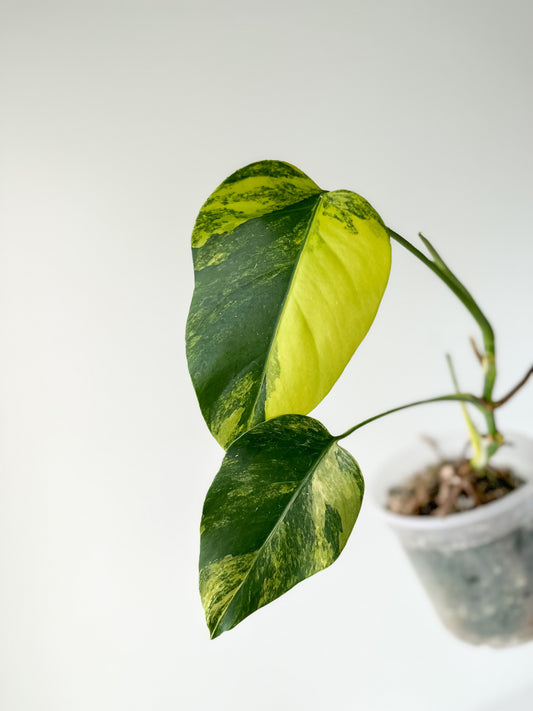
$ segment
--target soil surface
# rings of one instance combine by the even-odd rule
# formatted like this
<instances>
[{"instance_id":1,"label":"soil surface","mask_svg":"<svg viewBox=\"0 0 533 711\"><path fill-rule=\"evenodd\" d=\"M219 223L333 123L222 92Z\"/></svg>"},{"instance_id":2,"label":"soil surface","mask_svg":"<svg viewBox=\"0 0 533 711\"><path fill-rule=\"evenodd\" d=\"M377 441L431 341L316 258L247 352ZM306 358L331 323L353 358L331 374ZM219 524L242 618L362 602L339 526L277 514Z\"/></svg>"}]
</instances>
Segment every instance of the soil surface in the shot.
<instances>
[{"instance_id":1,"label":"soil surface","mask_svg":"<svg viewBox=\"0 0 533 711\"><path fill-rule=\"evenodd\" d=\"M473 470L467 458L458 460L442 462L428 467L415 475L402 484L389 490L387 508L392 512L405 515L428 516L442 517L451 514L466 511L498 499L525 483L513 474L509 469L495 468L489 465L483 471Z\"/></svg>"}]
</instances>

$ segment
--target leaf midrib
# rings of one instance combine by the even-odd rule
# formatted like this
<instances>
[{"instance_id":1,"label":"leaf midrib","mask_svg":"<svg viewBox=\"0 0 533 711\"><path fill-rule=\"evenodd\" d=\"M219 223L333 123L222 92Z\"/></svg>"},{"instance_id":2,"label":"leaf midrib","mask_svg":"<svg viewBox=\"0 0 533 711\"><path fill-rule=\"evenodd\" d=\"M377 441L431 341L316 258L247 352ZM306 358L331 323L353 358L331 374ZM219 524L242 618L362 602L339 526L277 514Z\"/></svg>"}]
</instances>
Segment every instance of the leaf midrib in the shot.
<instances>
[{"instance_id":1,"label":"leaf midrib","mask_svg":"<svg viewBox=\"0 0 533 711\"><path fill-rule=\"evenodd\" d=\"M292 270L285 296L280 305L273 334L268 345L256 395L248 421L248 425L254 422L255 412L263 386L266 378L267 366L269 362L272 349L277 337L283 316L284 310L294 283L298 269L301 263L301 257L308 240L310 229L323 196L328 191L322 190L317 196L317 200L310 215L306 226L305 233L302 243L297 255L294 266ZM265 392L265 404L267 396Z\"/></svg>"}]
</instances>

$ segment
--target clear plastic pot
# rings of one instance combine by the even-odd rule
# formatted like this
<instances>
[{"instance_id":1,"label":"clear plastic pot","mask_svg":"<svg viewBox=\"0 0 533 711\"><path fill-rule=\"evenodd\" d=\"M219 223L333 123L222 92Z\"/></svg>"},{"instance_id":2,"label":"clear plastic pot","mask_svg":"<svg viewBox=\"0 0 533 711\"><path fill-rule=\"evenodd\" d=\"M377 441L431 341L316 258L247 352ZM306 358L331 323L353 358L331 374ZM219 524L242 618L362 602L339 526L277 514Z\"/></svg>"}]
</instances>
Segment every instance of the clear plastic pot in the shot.
<instances>
[{"instance_id":1,"label":"clear plastic pot","mask_svg":"<svg viewBox=\"0 0 533 711\"><path fill-rule=\"evenodd\" d=\"M415 448L397 454L371 488L374 499L382 515L398 537L444 625L459 638L473 644L484 644L496 647L510 646L533 640L533 440L514 434L508 434L508 443L492 459L493 464L506 466L527 483L500 499L472 510L439 518L428 516L406 516L386 511L385 506L388 490L439 459L422 440ZM457 433L438 443L444 457L454 458L464 454L465 433Z\"/></svg>"}]
</instances>

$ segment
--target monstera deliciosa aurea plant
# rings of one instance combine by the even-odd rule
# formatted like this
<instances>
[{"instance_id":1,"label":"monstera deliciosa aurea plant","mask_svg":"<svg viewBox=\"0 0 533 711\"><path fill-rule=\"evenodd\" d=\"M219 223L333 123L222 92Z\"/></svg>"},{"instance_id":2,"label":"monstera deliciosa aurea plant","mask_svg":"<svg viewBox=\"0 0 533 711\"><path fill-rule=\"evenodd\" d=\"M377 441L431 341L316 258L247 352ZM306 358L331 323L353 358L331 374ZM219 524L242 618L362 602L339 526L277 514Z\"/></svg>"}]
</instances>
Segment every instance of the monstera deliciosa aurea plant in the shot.
<instances>
[{"instance_id":1,"label":"monstera deliciosa aurea plant","mask_svg":"<svg viewBox=\"0 0 533 711\"><path fill-rule=\"evenodd\" d=\"M192 236L195 282L186 335L189 369L205 422L226 453L205 500L201 526L200 592L212 638L218 636L301 581L330 565L338 557L355 525L365 486L359 465L338 442L366 424L385 415L425 402L454 400L474 405L484 415L488 434L483 438L468 419L475 450L474 465L482 466L504 441L496 427L494 412L510 395L496 403L492 396L496 374L493 330L477 304L427 240L423 238L430 258L387 226L363 197L347 190L325 191L291 164L269 160L252 164L233 173L211 195L200 210ZM329 392L372 324L388 281L391 262L391 238L413 253L447 284L473 315L481 329L484 347L479 356L484 372L484 389L480 396L458 392L398 407L358 424L342 434L333 437L321 423L306 416Z\"/></svg>"}]
</instances>

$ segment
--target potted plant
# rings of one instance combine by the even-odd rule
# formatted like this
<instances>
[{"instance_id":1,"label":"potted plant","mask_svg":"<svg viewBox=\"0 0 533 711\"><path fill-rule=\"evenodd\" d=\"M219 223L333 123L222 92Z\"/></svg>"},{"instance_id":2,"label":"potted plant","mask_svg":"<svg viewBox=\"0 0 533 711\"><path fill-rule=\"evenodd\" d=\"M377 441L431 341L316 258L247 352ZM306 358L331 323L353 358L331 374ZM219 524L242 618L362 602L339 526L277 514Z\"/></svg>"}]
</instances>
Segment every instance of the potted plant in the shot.
<instances>
[{"instance_id":1,"label":"potted plant","mask_svg":"<svg viewBox=\"0 0 533 711\"><path fill-rule=\"evenodd\" d=\"M501 447L484 470L473 472L465 458L462 433L456 432L440 439L438 451L431 455L427 447L419 446L397 453L394 461L387 465L373 487L378 510L397 535L442 622L458 637L470 643L502 647L525 642L533 638L533 441L514 433L506 433L506 445ZM406 515L397 512L419 507L435 507L432 515ZM522 478L521 485L513 487L513 471ZM456 513L446 515L445 511L454 505ZM475 505L477 500L486 498L488 504ZM439 516L438 507L445 507ZM461 472L455 481L456 471Z\"/></svg>"},{"instance_id":2,"label":"potted plant","mask_svg":"<svg viewBox=\"0 0 533 711\"><path fill-rule=\"evenodd\" d=\"M204 419L215 438L226 450L221 466L207 494L201 521L200 591L211 636L216 637L309 576L329 566L339 556L356 521L364 493L364 480L356 460L339 444L343 439L382 417L423 403L455 401L463 405L472 445L471 457L457 464L448 457L448 499L464 500L465 491L456 492L458 476L475 495L494 475L493 457L505 450L506 439L497 427L496 412L529 380L533 367L504 398L494 399L496 365L493 328L465 286L456 277L427 239L421 237L429 256L387 226L365 198L346 190L324 191L296 167L280 161L261 161L236 171L216 189L201 208L192 235L195 285L186 331L188 365ZM331 389L372 324L388 281L392 239L417 257L451 289L480 325L483 347L476 350L484 376L481 394L457 391L393 408L353 426L340 435L331 435L323 425L307 415ZM529 474L520 470L508 476L510 493L497 502L478 507L480 511L502 506L506 510L514 497L526 501L517 520L516 551L525 544L528 563L522 571L522 589L529 594L533 583L530 533L533 522L531 483L522 482ZM431 514L442 505L450 509L446 517L425 516L436 528L478 513L455 513L442 492L434 493L441 501L427 503ZM429 566L430 548L407 546L420 571ZM521 607L528 625L527 638L533 636L533 604L525 593ZM482 414L486 431L482 436L465 410L468 405ZM448 575L443 561L452 555L448 549L436 563L442 579ZM394 520L416 518L390 513ZM526 625L517 612L514 624ZM459 594L457 585L447 597ZM444 539L455 540L448 530Z\"/></svg>"}]
</instances>

